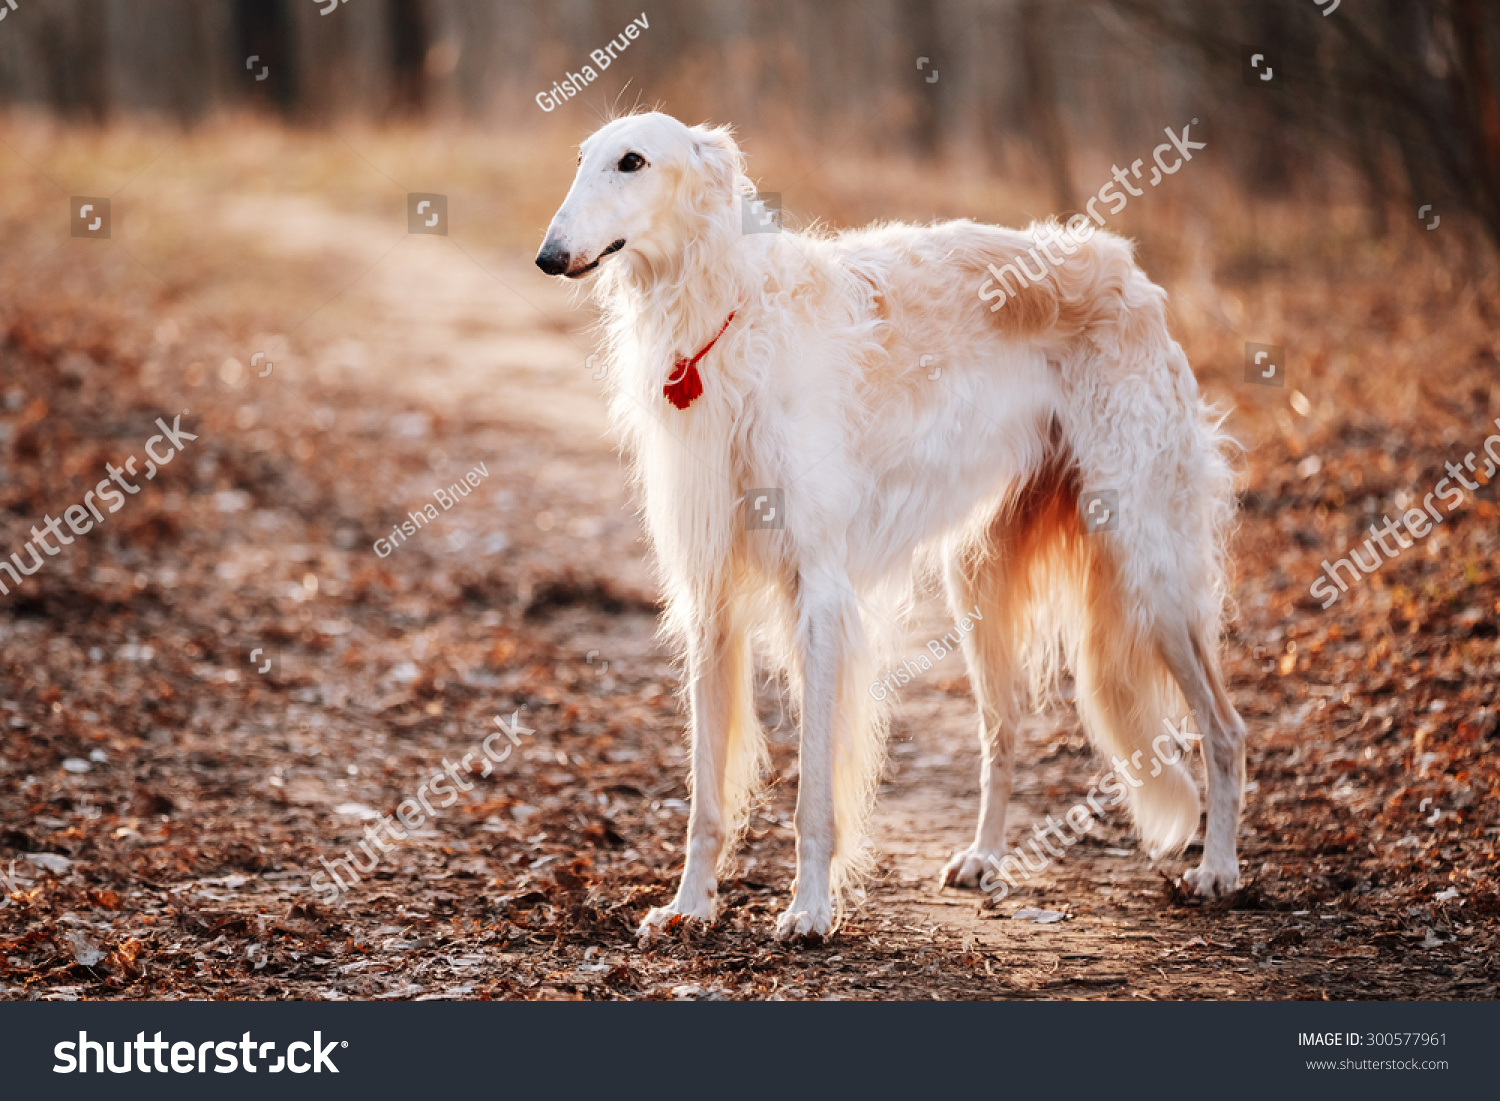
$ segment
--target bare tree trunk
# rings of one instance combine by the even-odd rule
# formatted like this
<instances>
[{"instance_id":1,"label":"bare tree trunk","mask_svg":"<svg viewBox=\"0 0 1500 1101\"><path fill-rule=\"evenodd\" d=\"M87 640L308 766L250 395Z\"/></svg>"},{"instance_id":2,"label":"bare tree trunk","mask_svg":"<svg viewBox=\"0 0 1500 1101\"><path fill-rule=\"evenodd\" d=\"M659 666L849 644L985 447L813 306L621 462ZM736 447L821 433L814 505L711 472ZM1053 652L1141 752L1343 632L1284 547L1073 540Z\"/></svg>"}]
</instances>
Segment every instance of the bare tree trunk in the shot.
<instances>
[{"instance_id":1,"label":"bare tree trunk","mask_svg":"<svg viewBox=\"0 0 1500 1101\"><path fill-rule=\"evenodd\" d=\"M1461 103L1466 108L1471 150L1476 169L1474 184L1476 205L1492 236L1500 240L1500 105L1497 101L1491 53L1483 14L1477 0L1455 0L1452 14L1462 76Z\"/></svg>"},{"instance_id":2,"label":"bare tree trunk","mask_svg":"<svg viewBox=\"0 0 1500 1101\"><path fill-rule=\"evenodd\" d=\"M64 0L45 13L39 29L39 45L45 60L47 76L47 100L63 115L102 124L109 112L106 37L109 14L103 0Z\"/></svg>"},{"instance_id":3,"label":"bare tree trunk","mask_svg":"<svg viewBox=\"0 0 1500 1101\"><path fill-rule=\"evenodd\" d=\"M1039 0L1023 0L1018 13L1020 37L1026 72L1025 103L1028 130L1043 160L1055 201L1061 213L1076 211L1075 194L1072 179L1069 145L1058 103L1058 89L1051 47L1052 20L1046 4Z\"/></svg>"},{"instance_id":4,"label":"bare tree trunk","mask_svg":"<svg viewBox=\"0 0 1500 1101\"><path fill-rule=\"evenodd\" d=\"M235 0L233 19L234 44L232 48L237 72L240 66L245 69L242 85L255 102L275 109L284 114L290 113L298 97L297 67L294 53L295 39L292 34L286 6L289 0ZM259 59L252 67L246 64L251 56ZM265 80L256 79L264 70Z\"/></svg>"},{"instance_id":5,"label":"bare tree trunk","mask_svg":"<svg viewBox=\"0 0 1500 1101\"><path fill-rule=\"evenodd\" d=\"M426 60L431 39L429 15L422 0L389 0L388 18L391 70L391 108L393 112L421 114L427 104Z\"/></svg>"},{"instance_id":6,"label":"bare tree trunk","mask_svg":"<svg viewBox=\"0 0 1500 1101\"><path fill-rule=\"evenodd\" d=\"M930 159L937 154L940 142L938 99L941 79L940 40L939 23L935 0L908 0L899 6L904 43L912 57L905 62L914 92L906 98L910 108L906 137L906 145L917 156ZM923 57L929 59L920 71L916 68L917 60ZM935 82L927 83L934 71L938 74Z\"/></svg>"}]
</instances>

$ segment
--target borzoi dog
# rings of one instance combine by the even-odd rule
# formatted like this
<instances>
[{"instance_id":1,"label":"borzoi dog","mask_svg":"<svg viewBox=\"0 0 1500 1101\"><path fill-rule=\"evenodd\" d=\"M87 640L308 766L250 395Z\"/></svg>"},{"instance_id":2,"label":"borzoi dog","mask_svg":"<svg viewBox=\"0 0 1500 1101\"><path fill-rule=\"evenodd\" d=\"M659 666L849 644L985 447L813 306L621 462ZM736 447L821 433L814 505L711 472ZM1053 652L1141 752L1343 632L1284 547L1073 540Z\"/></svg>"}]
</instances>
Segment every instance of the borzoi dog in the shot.
<instances>
[{"instance_id":1,"label":"borzoi dog","mask_svg":"<svg viewBox=\"0 0 1500 1101\"><path fill-rule=\"evenodd\" d=\"M962 645L978 706L983 759L978 833L943 871L945 884L973 888L1004 856L1014 737L1027 682L1044 689L1066 661L1086 728L1101 751L1139 763L1163 728L1192 709L1202 737L1209 799L1203 862L1185 878L1207 897L1237 888L1244 728L1224 689L1216 655L1225 593L1222 538L1232 514L1232 478L1222 437L1164 320L1165 294L1135 266L1127 242L1083 226L1060 242L1062 261L1003 298L990 278L1058 234L1054 223L1016 231L961 220L926 227L890 224L841 233L747 232L741 209L755 195L731 134L648 112L611 121L582 143L576 176L535 260L544 273L576 279L594 272L607 340L611 415L633 464L665 594L664 628L683 652L691 738L691 804L683 875L675 899L645 916L642 937L677 919L712 920L720 866L743 826L766 756L753 701L752 654L765 655L789 680L801 725L794 888L775 929L781 938L830 932L849 888L871 867L866 831L884 759L885 714L869 688L891 655L922 566L941 575L954 618L978 611ZM1139 832L1154 851L1179 851L1197 830L1200 800L1189 769L1178 763L1133 780L1128 795ZM1085 532L1079 494L1113 489L1118 513L1101 531Z\"/></svg>"}]
</instances>

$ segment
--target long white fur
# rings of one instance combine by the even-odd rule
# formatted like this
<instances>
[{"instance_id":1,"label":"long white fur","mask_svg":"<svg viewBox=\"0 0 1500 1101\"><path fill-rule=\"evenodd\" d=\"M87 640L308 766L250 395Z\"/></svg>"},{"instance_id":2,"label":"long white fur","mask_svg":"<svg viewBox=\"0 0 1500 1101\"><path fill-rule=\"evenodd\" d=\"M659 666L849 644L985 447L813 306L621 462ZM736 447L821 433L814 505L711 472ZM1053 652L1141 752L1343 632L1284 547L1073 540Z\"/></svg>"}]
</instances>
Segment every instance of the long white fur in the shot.
<instances>
[{"instance_id":1,"label":"long white fur","mask_svg":"<svg viewBox=\"0 0 1500 1101\"><path fill-rule=\"evenodd\" d=\"M1164 320L1165 295L1134 266L1128 242L1102 231L996 312L976 295L990 263L1002 266L1033 245L1040 226L1020 232L963 221L920 227L893 223L845 233L742 233L741 200L753 191L731 134L650 113L613 120L583 143L576 180L549 228L538 263L578 278L598 264L593 291L604 312L611 412L638 481L665 597L664 626L684 656L692 742L692 801L684 874L676 899L646 916L643 936L676 917L712 919L718 873L746 816L765 763L751 687L754 655L789 677L801 720L796 886L777 935L829 932L846 892L870 866L866 829L884 759L886 715L867 690L904 640L899 625L923 561L943 576L956 617L978 600L986 614L965 642L985 758L977 839L944 869L946 883L972 887L1005 853L1005 819L1023 672L1040 686L1067 663L1087 729L1103 751L1129 759L1191 707L1204 738L1210 804L1204 859L1188 881L1210 896L1236 887L1244 728L1221 685L1216 656L1224 594L1222 537L1233 508L1224 441ZM1191 774L1178 764L1130 793L1141 835L1157 850L1179 850L1197 829L1200 804ZM662 395L675 361L706 346L733 312L734 320L700 365L704 394L678 411ZM1075 509L1080 487L1119 492L1119 530L1084 536ZM744 493L765 486L785 489L785 528L746 531ZM637 171L621 170L628 152L643 158Z\"/></svg>"}]
</instances>

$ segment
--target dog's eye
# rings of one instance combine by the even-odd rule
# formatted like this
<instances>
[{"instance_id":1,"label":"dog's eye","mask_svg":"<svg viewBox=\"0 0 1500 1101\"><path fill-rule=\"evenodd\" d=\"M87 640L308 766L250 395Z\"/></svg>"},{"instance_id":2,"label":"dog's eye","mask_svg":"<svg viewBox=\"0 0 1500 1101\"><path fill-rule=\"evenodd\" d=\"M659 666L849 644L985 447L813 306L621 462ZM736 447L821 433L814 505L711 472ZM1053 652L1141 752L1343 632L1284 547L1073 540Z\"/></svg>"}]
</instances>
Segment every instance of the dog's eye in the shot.
<instances>
[{"instance_id":1,"label":"dog's eye","mask_svg":"<svg viewBox=\"0 0 1500 1101\"><path fill-rule=\"evenodd\" d=\"M639 154L632 152L627 152L620 160L617 165L617 169L622 172L635 172L646 166L646 161Z\"/></svg>"}]
</instances>

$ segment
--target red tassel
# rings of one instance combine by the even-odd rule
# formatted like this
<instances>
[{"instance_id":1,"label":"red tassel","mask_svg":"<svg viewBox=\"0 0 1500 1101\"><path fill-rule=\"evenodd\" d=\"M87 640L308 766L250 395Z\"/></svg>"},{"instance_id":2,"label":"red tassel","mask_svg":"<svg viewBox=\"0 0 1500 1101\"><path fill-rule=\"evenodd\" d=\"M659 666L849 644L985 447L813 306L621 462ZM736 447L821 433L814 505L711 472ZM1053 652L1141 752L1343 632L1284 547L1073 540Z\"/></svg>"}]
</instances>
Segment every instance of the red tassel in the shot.
<instances>
[{"instance_id":1,"label":"red tassel","mask_svg":"<svg viewBox=\"0 0 1500 1101\"><path fill-rule=\"evenodd\" d=\"M686 410L703 392L703 385L696 363L684 358L676 360L673 377L669 379L664 387L664 395L678 410Z\"/></svg>"},{"instance_id":2,"label":"red tassel","mask_svg":"<svg viewBox=\"0 0 1500 1101\"><path fill-rule=\"evenodd\" d=\"M675 361L672 374L664 385L664 396L679 410L686 410L705 390L697 366L698 362L712 349L734 318L735 313L731 312L717 335L703 348L690 358L680 358Z\"/></svg>"}]
</instances>

